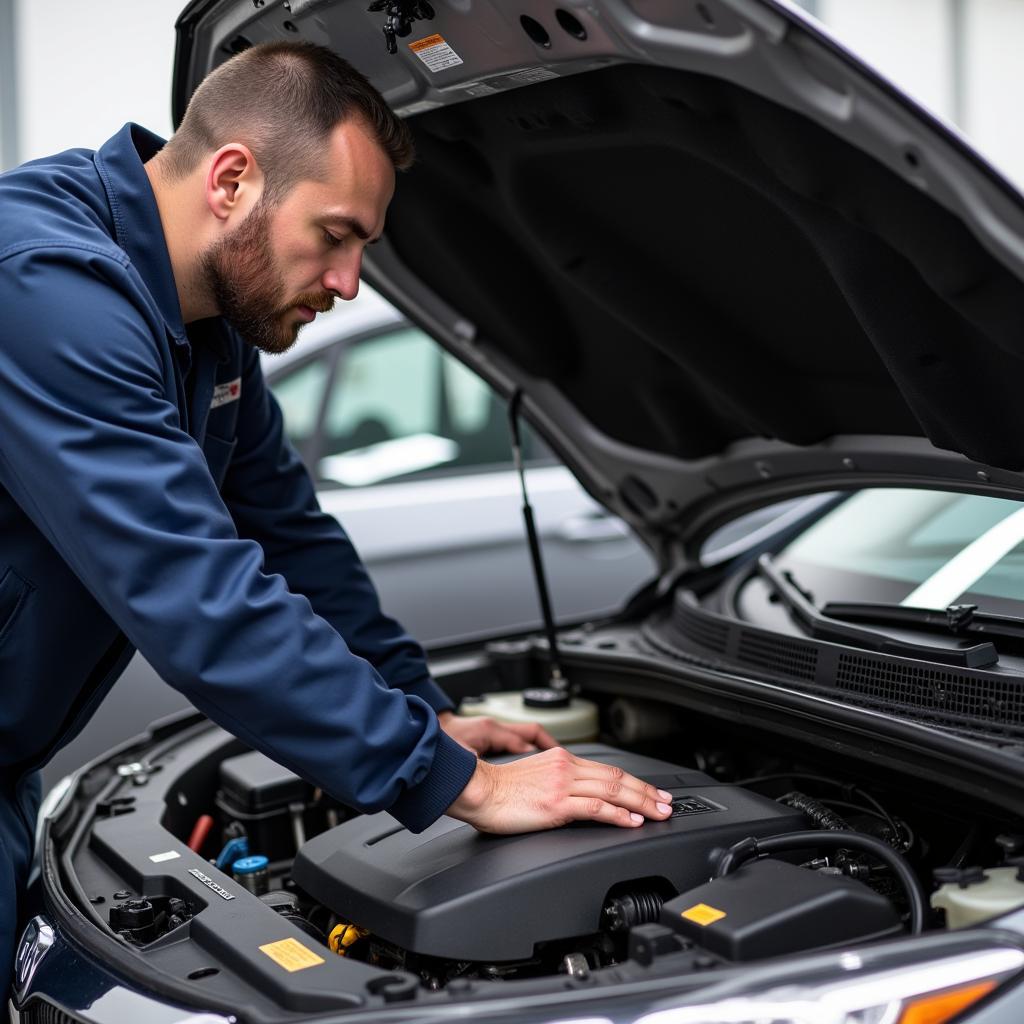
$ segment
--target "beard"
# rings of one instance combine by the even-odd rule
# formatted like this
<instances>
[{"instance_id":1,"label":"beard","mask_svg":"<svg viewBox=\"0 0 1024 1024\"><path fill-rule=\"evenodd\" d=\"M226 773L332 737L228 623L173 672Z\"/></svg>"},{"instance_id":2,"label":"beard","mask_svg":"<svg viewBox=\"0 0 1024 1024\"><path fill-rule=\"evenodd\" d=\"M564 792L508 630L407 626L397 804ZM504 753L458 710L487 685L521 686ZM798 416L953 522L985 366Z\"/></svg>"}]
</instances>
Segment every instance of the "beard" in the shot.
<instances>
[{"instance_id":1,"label":"beard","mask_svg":"<svg viewBox=\"0 0 1024 1024\"><path fill-rule=\"evenodd\" d=\"M283 301L286 290L283 275L273 254L271 242L271 207L260 200L236 230L207 247L200 260L201 281L210 291L224 320L257 349L272 354L284 353L293 345L303 324L288 315L296 306L305 305L321 313L332 309L335 297L327 292L303 293L289 302Z\"/></svg>"}]
</instances>

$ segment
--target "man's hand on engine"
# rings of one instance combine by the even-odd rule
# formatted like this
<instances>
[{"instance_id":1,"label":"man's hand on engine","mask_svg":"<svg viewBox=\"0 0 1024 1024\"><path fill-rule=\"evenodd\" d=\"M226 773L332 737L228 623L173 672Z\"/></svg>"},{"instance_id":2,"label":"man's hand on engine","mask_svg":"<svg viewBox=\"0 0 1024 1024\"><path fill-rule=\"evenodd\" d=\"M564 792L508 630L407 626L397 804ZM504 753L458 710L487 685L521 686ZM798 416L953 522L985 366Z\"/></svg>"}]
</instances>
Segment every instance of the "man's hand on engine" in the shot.
<instances>
[{"instance_id":1,"label":"man's hand on engine","mask_svg":"<svg viewBox=\"0 0 1024 1024\"><path fill-rule=\"evenodd\" d=\"M555 748L508 764L494 765L480 761L466 788L447 810L449 815L472 825L480 831L494 833L514 833L536 831L560 826L576 820L589 820L625 827L639 827L646 819L663 820L671 815L670 795L626 773L620 768L576 757L563 748Z\"/></svg>"},{"instance_id":2,"label":"man's hand on engine","mask_svg":"<svg viewBox=\"0 0 1024 1024\"><path fill-rule=\"evenodd\" d=\"M490 753L528 753L541 749L548 749L556 746L556 741L538 723L502 723L488 717L460 717L448 710L438 714L439 722L446 733L460 744L478 755Z\"/></svg>"}]
</instances>

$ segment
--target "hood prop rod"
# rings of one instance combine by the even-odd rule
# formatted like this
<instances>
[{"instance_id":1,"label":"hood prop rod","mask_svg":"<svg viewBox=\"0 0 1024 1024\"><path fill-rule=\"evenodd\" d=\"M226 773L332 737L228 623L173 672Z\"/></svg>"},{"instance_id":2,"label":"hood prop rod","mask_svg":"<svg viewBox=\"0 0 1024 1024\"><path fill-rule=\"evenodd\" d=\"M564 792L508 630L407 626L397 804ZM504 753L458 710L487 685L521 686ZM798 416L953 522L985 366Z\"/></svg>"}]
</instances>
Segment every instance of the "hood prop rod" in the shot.
<instances>
[{"instance_id":1,"label":"hood prop rod","mask_svg":"<svg viewBox=\"0 0 1024 1024\"><path fill-rule=\"evenodd\" d=\"M523 502L522 509L531 559L549 650L549 687L524 690L524 703L530 706L562 707L568 705L571 696L568 682L562 672L549 589L544 568L540 543L532 507L529 501L525 477L519 419L519 413L523 396L522 388L516 388L507 407L514 463L519 478Z\"/></svg>"}]
</instances>

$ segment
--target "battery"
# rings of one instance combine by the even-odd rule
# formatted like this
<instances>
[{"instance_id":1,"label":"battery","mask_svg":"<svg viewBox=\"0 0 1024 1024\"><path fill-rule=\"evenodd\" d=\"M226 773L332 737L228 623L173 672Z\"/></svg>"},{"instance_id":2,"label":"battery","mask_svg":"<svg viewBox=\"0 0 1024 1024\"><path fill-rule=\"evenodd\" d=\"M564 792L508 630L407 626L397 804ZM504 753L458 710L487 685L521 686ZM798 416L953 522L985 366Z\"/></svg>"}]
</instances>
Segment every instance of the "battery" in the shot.
<instances>
[{"instance_id":1,"label":"battery","mask_svg":"<svg viewBox=\"0 0 1024 1024\"><path fill-rule=\"evenodd\" d=\"M225 825L236 821L243 826L249 841L249 851L265 854L272 862L295 856L298 844L296 834L303 831L303 813L312 801L313 787L298 776L259 752L254 751L223 760L220 769L220 786L215 800Z\"/></svg>"}]
</instances>

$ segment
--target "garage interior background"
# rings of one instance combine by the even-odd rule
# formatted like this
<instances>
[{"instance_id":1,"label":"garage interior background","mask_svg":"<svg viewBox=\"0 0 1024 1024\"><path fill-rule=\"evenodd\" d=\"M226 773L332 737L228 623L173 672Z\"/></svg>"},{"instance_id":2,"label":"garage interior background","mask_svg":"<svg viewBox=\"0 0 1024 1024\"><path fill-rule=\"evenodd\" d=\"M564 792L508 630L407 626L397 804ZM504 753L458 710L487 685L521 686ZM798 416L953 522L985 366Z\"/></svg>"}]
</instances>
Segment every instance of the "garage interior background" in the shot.
<instances>
[{"instance_id":1,"label":"garage interior background","mask_svg":"<svg viewBox=\"0 0 1024 1024\"><path fill-rule=\"evenodd\" d=\"M186 0L110 0L100 7L71 0L0 0L0 169L73 146L96 147L130 118L165 136L171 132L169 101L175 20ZM1019 55L1024 33L1024 0L802 0L801 5L896 83L970 136L978 148L1019 185L1024 185L1024 133L1018 129L1022 75Z\"/></svg>"},{"instance_id":2,"label":"garage interior background","mask_svg":"<svg viewBox=\"0 0 1024 1024\"><path fill-rule=\"evenodd\" d=\"M97 147L127 120L137 121L165 136L171 133L170 90L174 42L174 22L187 0L109 0L101 7L72 0L0 0L0 170L74 146ZM802 6L829 26L836 35L921 102L962 130L989 159L1020 187L1024 187L1024 133L1020 128L1018 100L1024 79L1019 58L1020 43L1024 38L1024 0L802 0ZM135 693L127 676L118 686L119 700L147 702L148 720L178 709L179 699L168 687L159 686L151 669L137 658L134 671L154 678ZM47 767L47 786L85 759L72 744ZM119 732L95 748L105 749L124 737ZM116 726L118 712L110 709L108 716ZM109 727L97 721L89 727L98 730ZM575 0L559 0L570 7Z\"/></svg>"}]
</instances>

